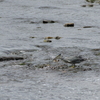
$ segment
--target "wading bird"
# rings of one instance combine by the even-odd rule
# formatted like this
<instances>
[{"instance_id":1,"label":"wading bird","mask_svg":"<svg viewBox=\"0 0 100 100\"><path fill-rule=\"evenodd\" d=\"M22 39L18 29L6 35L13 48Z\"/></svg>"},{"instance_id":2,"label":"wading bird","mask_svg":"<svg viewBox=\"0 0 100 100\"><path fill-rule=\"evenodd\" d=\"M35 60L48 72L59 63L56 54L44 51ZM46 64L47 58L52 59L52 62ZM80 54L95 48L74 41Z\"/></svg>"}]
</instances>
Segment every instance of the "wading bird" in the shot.
<instances>
[{"instance_id":1,"label":"wading bird","mask_svg":"<svg viewBox=\"0 0 100 100\"><path fill-rule=\"evenodd\" d=\"M82 56L76 56L70 59L66 59L61 56L61 54L58 55L58 56L54 58L54 60L59 59L60 59L66 63L68 63L72 64L73 69L76 65L74 64L80 63L86 60L87 59L82 58Z\"/></svg>"}]
</instances>

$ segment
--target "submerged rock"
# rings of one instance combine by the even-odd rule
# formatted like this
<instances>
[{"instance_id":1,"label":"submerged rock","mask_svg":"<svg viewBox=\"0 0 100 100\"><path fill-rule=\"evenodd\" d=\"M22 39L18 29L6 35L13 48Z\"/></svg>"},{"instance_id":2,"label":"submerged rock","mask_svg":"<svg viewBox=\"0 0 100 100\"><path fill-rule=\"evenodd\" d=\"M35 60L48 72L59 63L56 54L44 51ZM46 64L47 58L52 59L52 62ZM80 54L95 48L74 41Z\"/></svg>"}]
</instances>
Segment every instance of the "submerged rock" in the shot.
<instances>
[{"instance_id":1,"label":"submerged rock","mask_svg":"<svg viewBox=\"0 0 100 100\"><path fill-rule=\"evenodd\" d=\"M85 26L82 28L92 28L94 26Z\"/></svg>"},{"instance_id":2,"label":"submerged rock","mask_svg":"<svg viewBox=\"0 0 100 100\"><path fill-rule=\"evenodd\" d=\"M29 37L32 38L36 38L33 36Z\"/></svg>"},{"instance_id":3,"label":"submerged rock","mask_svg":"<svg viewBox=\"0 0 100 100\"><path fill-rule=\"evenodd\" d=\"M85 7L88 6L89 7L93 7L95 5L91 4L87 4L89 5L81 5L81 7Z\"/></svg>"},{"instance_id":4,"label":"submerged rock","mask_svg":"<svg viewBox=\"0 0 100 100\"><path fill-rule=\"evenodd\" d=\"M33 24L37 22L31 21L30 24Z\"/></svg>"},{"instance_id":5,"label":"submerged rock","mask_svg":"<svg viewBox=\"0 0 100 100\"><path fill-rule=\"evenodd\" d=\"M25 58L18 56L10 56L6 57L0 57L0 61L4 61L17 60L23 60Z\"/></svg>"}]
</instances>

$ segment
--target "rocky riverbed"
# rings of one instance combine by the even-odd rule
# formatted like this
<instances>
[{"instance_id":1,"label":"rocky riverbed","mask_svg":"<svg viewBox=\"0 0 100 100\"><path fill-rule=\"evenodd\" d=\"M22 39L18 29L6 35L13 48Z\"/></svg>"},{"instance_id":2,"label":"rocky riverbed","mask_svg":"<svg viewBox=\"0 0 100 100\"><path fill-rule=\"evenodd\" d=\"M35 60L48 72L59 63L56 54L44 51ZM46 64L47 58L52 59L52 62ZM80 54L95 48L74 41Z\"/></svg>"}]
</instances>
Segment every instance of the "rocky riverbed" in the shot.
<instances>
[{"instance_id":1,"label":"rocky riverbed","mask_svg":"<svg viewBox=\"0 0 100 100\"><path fill-rule=\"evenodd\" d=\"M0 0L0 59L0 100L88 100L100 100L100 53L100 22L99 18L100 14L99 12L100 6L98 1L93 3L88 0L66 0L68 1L62 0L32 0ZM70 67L71 64L66 63L60 60L56 62L52 61L58 54L62 54L63 58L68 58L80 55L87 60L79 64L74 68Z\"/></svg>"}]
</instances>

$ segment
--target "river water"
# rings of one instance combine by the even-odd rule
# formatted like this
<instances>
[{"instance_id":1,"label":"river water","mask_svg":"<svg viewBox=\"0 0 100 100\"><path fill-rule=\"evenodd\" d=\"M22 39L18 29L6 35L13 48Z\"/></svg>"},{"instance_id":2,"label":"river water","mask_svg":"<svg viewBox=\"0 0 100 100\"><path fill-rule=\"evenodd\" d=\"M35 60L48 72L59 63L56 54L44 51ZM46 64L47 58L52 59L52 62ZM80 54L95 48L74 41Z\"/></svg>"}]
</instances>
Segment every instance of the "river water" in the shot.
<instances>
[{"instance_id":1,"label":"river water","mask_svg":"<svg viewBox=\"0 0 100 100\"><path fill-rule=\"evenodd\" d=\"M100 100L100 63L99 65L100 57L100 18L99 20L100 12L100 5L97 3L93 3L93 7L89 6L92 3L89 3L84 0L0 0L0 56L13 56L11 55L18 56L24 56L26 59L23 61L7 61L1 62L0 69L0 100L88 100ZM58 69L54 70L49 68L38 68L34 69L34 66L39 66L39 64L50 63L54 67L58 66L63 64L63 62L59 62L52 64L48 61L58 55L60 52L64 57L68 56L72 56L81 55L89 60L81 64L83 68L79 69L63 69L65 70ZM59 40L55 39L51 39L52 42L44 42L44 37L55 37L57 36L61 37ZM63 27L67 23L74 23L74 27ZM56 23L50 23L44 24L43 21L45 20L53 21ZM83 7L84 4L87 7ZM28 62L24 64L24 62Z\"/></svg>"}]
</instances>

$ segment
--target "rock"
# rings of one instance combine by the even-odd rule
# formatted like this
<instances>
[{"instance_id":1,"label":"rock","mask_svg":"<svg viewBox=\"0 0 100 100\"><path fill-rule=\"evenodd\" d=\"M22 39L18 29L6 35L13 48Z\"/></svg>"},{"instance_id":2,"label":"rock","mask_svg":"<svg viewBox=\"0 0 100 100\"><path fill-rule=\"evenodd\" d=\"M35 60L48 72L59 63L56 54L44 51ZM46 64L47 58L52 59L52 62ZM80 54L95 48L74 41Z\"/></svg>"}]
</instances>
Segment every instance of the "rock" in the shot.
<instances>
[{"instance_id":1,"label":"rock","mask_svg":"<svg viewBox=\"0 0 100 100\"><path fill-rule=\"evenodd\" d=\"M42 27L38 27L36 28L40 28Z\"/></svg>"},{"instance_id":2,"label":"rock","mask_svg":"<svg viewBox=\"0 0 100 100\"><path fill-rule=\"evenodd\" d=\"M86 68L88 69L83 69L83 71L89 71L93 69L91 68Z\"/></svg>"},{"instance_id":3,"label":"rock","mask_svg":"<svg viewBox=\"0 0 100 100\"><path fill-rule=\"evenodd\" d=\"M82 28L92 28L94 26L85 26Z\"/></svg>"},{"instance_id":4,"label":"rock","mask_svg":"<svg viewBox=\"0 0 100 100\"><path fill-rule=\"evenodd\" d=\"M90 4L87 6L92 7L93 7L93 4Z\"/></svg>"},{"instance_id":5,"label":"rock","mask_svg":"<svg viewBox=\"0 0 100 100\"><path fill-rule=\"evenodd\" d=\"M49 22L46 20L43 21L44 25L45 24Z\"/></svg>"},{"instance_id":6,"label":"rock","mask_svg":"<svg viewBox=\"0 0 100 100\"><path fill-rule=\"evenodd\" d=\"M53 37L45 37L45 39L53 39Z\"/></svg>"},{"instance_id":7,"label":"rock","mask_svg":"<svg viewBox=\"0 0 100 100\"><path fill-rule=\"evenodd\" d=\"M57 40L61 38L62 37L56 36L55 39L57 39Z\"/></svg>"},{"instance_id":8,"label":"rock","mask_svg":"<svg viewBox=\"0 0 100 100\"><path fill-rule=\"evenodd\" d=\"M82 7L86 7L86 5L81 5Z\"/></svg>"},{"instance_id":9,"label":"rock","mask_svg":"<svg viewBox=\"0 0 100 100\"><path fill-rule=\"evenodd\" d=\"M100 49L98 48L96 49L92 49L92 51L100 51Z\"/></svg>"},{"instance_id":10,"label":"rock","mask_svg":"<svg viewBox=\"0 0 100 100\"><path fill-rule=\"evenodd\" d=\"M10 56L8 57L0 57L0 61L4 61L17 60L23 60L24 58L23 57L15 56Z\"/></svg>"},{"instance_id":11,"label":"rock","mask_svg":"<svg viewBox=\"0 0 100 100\"><path fill-rule=\"evenodd\" d=\"M51 20L43 20L43 24L51 23L55 23L55 21Z\"/></svg>"},{"instance_id":12,"label":"rock","mask_svg":"<svg viewBox=\"0 0 100 100\"><path fill-rule=\"evenodd\" d=\"M33 36L31 37L29 38L36 38Z\"/></svg>"},{"instance_id":13,"label":"rock","mask_svg":"<svg viewBox=\"0 0 100 100\"><path fill-rule=\"evenodd\" d=\"M48 39L49 40L44 40L44 42L52 42L52 41Z\"/></svg>"},{"instance_id":14,"label":"rock","mask_svg":"<svg viewBox=\"0 0 100 100\"><path fill-rule=\"evenodd\" d=\"M63 26L65 27L74 27L74 23L68 23Z\"/></svg>"}]
</instances>

